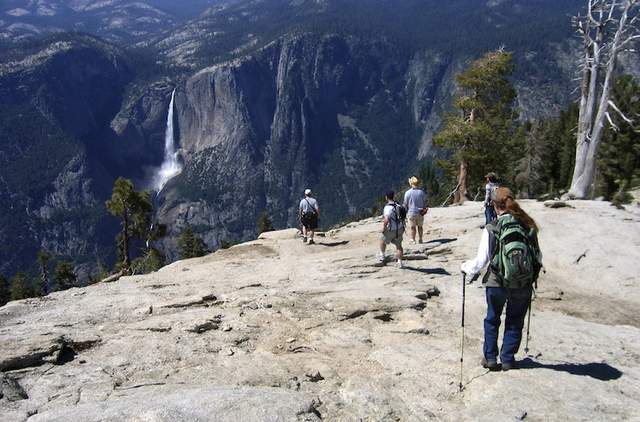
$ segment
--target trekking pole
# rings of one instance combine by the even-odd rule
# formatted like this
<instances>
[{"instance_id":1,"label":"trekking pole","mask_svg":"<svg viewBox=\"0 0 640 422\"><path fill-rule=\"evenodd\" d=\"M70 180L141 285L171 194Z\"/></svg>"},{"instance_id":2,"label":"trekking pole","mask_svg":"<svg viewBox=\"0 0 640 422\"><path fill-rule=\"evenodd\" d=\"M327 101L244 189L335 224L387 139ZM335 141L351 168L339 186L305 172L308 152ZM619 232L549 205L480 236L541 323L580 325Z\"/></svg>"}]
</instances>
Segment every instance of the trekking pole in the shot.
<instances>
[{"instance_id":1,"label":"trekking pole","mask_svg":"<svg viewBox=\"0 0 640 422\"><path fill-rule=\"evenodd\" d=\"M461 340L460 371L460 376L459 391L461 392L463 389L463 370L464 348L464 328L465 306L466 280L466 273L463 272L462 283L462 302L461 325Z\"/></svg>"},{"instance_id":2,"label":"trekking pole","mask_svg":"<svg viewBox=\"0 0 640 422\"><path fill-rule=\"evenodd\" d=\"M529 349L528 344L529 346L530 332L531 313L532 311L532 298L530 297L529 305L528 310L528 314L527 329L526 336L525 349L524 347L525 354L529 354Z\"/></svg>"}]
</instances>

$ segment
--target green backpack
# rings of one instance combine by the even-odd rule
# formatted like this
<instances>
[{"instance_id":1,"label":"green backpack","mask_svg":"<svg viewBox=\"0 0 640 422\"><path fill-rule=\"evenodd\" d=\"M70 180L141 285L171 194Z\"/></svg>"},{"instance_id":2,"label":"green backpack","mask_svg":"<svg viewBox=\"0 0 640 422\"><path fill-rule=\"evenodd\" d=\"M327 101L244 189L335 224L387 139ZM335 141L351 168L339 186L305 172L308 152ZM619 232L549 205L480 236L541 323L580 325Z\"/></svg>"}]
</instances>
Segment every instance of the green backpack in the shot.
<instances>
[{"instance_id":1,"label":"green backpack","mask_svg":"<svg viewBox=\"0 0 640 422\"><path fill-rule=\"evenodd\" d=\"M495 237L495 245L490 266L502 287L513 289L523 288L536 283L542 265L540 251L534 230L529 230L515 218L509 214L499 219L496 226L492 227L492 231Z\"/></svg>"}]
</instances>

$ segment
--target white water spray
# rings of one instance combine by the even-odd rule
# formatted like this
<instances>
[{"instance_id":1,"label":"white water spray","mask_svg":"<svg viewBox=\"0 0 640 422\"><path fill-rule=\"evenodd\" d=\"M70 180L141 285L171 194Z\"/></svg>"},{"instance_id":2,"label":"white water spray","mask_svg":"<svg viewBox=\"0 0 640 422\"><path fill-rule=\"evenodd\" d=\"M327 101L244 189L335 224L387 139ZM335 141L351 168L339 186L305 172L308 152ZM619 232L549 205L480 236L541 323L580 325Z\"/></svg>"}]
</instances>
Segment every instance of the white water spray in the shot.
<instances>
[{"instance_id":1,"label":"white water spray","mask_svg":"<svg viewBox=\"0 0 640 422\"><path fill-rule=\"evenodd\" d=\"M174 132L173 119L174 121L174 108L175 88L172 93L168 111L165 136L165 150L163 162L155 178L154 185L156 192L160 192L168 181L182 172L182 166L178 158L178 153L175 149Z\"/></svg>"}]
</instances>

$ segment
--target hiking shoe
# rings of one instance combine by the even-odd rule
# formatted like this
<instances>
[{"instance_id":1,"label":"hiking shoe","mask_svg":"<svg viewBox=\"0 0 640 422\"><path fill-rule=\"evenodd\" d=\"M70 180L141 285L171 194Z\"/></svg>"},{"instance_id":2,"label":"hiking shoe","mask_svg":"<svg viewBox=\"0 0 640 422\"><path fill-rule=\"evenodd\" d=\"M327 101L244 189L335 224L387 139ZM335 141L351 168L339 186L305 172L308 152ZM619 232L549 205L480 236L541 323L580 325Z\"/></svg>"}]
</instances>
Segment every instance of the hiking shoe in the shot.
<instances>
[{"instance_id":1,"label":"hiking shoe","mask_svg":"<svg viewBox=\"0 0 640 422\"><path fill-rule=\"evenodd\" d=\"M491 371L496 371L500 370L500 368L496 360L487 360L487 359L483 357L481 363L483 368L489 369Z\"/></svg>"},{"instance_id":2,"label":"hiking shoe","mask_svg":"<svg viewBox=\"0 0 640 422\"><path fill-rule=\"evenodd\" d=\"M305 236L303 236L303 243L307 243L307 237Z\"/></svg>"},{"instance_id":3,"label":"hiking shoe","mask_svg":"<svg viewBox=\"0 0 640 422\"><path fill-rule=\"evenodd\" d=\"M379 252L378 255L378 260L380 263L384 263L386 258L385 259L385 255L381 252Z\"/></svg>"},{"instance_id":4,"label":"hiking shoe","mask_svg":"<svg viewBox=\"0 0 640 422\"><path fill-rule=\"evenodd\" d=\"M307 244L311 245L315 244L314 240L313 239L309 239L307 243Z\"/></svg>"},{"instance_id":5,"label":"hiking shoe","mask_svg":"<svg viewBox=\"0 0 640 422\"><path fill-rule=\"evenodd\" d=\"M508 371L516 368L516 362L514 361L510 362L503 362L502 365L502 370L504 371Z\"/></svg>"},{"instance_id":6,"label":"hiking shoe","mask_svg":"<svg viewBox=\"0 0 640 422\"><path fill-rule=\"evenodd\" d=\"M403 260L402 259L398 259L397 264L398 262L398 268L402 269L403 268L404 268Z\"/></svg>"}]
</instances>

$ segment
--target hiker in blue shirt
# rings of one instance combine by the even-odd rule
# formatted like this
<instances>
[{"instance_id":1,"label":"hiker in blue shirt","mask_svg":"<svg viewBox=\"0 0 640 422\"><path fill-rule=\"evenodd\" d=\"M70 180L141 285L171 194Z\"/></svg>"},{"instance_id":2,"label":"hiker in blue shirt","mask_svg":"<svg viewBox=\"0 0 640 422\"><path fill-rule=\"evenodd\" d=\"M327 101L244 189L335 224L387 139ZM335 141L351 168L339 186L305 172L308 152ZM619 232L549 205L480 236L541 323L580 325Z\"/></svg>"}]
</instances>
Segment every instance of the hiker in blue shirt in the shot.
<instances>
[{"instance_id":1,"label":"hiker in blue shirt","mask_svg":"<svg viewBox=\"0 0 640 422\"><path fill-rule=\"evenodd\" d=\"M411 187L412 188L405 192L403 204L407 211L407 221L411 236L411 243L416 243L416 230L419 236L419 243L423 244L423 231L424 217L428 210L427 195L423 190L419 188L419 179L413 175L408 181Z\"/></svg>"}]
</instances>

